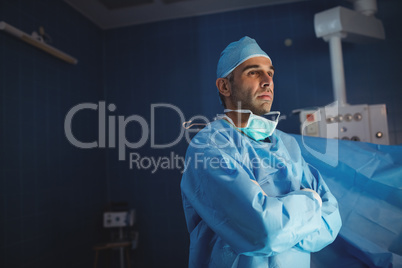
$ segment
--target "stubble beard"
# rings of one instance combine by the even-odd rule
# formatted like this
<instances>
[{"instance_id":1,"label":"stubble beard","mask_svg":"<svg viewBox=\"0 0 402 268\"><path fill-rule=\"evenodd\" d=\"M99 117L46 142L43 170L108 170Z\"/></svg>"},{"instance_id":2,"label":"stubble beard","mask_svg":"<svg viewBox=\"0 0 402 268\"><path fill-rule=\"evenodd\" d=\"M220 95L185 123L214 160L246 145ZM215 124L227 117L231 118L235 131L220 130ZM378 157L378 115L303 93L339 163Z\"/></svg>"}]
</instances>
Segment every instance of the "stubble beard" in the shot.
<instances>
[{"instance_id":1,"label":"stubble beard","mask_svg":"<svg viewBox=\"0 0 402 268\"><path fill-rule=\"evenodd\" d=\"M272 101L268 102L260 107L256 107L255 103L253 103L251 95L246 95L242 96L238 93L242 92L240 91L238 86L236 85L234 81L230 81L232 90L231 99L232 103L236 105L236 109L245 109L249 110L253 112L253 114L259 115L263 115L267 113L271 110L272 102Z\"/></svg>"}]
</instances>

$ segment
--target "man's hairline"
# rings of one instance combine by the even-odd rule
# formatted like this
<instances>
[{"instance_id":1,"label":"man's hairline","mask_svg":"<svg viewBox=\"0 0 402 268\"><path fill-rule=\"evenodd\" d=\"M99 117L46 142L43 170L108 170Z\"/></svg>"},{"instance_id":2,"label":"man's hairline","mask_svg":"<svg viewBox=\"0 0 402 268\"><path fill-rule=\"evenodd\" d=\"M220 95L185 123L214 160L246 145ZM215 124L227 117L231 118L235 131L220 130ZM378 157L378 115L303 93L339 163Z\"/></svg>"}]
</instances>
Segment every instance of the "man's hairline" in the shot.
<instances>
[{"instance_id":1,"label":"man's hairline","mask_svg":"<svg viewBox=\"0 0 402 268\"><path fill-rule=\"evenodd\" d=\"M243 74L246 70L255 68L258 69L263 67L259 64L253 64L251 65L247 65L243 68L242 72ZM270 70L275 71L275 69L272 64L269 67ZM233 74L234 69L232 72Z\"/></svg>"}]
</instances>

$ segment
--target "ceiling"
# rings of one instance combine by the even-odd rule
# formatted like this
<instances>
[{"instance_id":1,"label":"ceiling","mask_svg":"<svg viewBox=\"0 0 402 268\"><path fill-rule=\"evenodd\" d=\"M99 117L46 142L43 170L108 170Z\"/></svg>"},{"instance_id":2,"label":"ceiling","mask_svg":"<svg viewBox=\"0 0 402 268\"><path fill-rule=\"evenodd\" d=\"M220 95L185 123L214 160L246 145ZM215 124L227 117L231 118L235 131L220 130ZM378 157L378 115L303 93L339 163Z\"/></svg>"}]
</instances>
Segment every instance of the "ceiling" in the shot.
<instances>
[{"instance_id":1,"label":"ceiling","mask_svg":"<svg viewBox=\"0 0 402 268\"><path fill-rule=\"evenodd\" d=\"M243 9L261 6L289 3L294 2L305 1L307 0L63 0L96 24L103 29L109 29L132 25L142 24L147 23L171 19L189 17Z\"/></svg>"}]
</instances>

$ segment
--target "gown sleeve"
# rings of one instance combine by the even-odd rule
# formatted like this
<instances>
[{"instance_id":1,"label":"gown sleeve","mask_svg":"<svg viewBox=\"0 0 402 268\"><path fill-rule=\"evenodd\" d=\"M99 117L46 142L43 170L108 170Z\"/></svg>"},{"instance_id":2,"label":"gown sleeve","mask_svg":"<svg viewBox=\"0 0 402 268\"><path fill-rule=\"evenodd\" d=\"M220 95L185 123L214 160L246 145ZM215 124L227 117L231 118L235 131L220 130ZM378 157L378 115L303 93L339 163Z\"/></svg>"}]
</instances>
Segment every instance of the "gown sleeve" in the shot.
<instances>
[{"instance_id":1,"label":"gown sleeve","mask_svg":"<svg viewBox=\"0 0 402 268\"><path fill-rule=\"evenodd\" d=\"M309 165L303 160L303 165L304 173L302 181L302 187L315 190L320 196L322 200L321 215L321 221L319 229L309 235L301 240L296 247L305 251L314 252L318 251L334 241L342 225L337 200L332 194L319 172L313 167Z\"/></svg>"},{"instance_id":2,"label":"gown sleeve","mask_svg":"<svg viewBox=\"0 0 402 268\"><path fill-rule=\"evenodd\" d=\"M286 195L275 197L267 196L259 185L255 183L254 174L245 168L232 157L230 152L213 146L206 146L202 149L195 149L190 146L186 158L186 166L181 184L182 194L189 203L206 224L238 254L250 256L271 256L285 251L297 245L303 249L314 242L314 235L322 232L323 224L320 205L311 192L297 190ZM329 209L326 204L323 210ZM323 200L328 197L324 193ZM190 226L192 230L196 226Z\"/></svg>"}]
</instances>

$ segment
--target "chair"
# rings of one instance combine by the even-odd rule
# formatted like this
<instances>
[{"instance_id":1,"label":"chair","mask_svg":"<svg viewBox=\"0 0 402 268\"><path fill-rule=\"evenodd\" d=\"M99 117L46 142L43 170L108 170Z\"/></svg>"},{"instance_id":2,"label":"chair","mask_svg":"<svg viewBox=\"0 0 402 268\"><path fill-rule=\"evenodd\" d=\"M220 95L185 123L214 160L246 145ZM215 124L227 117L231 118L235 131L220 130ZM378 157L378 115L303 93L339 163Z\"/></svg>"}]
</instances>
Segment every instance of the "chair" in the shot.
<instances>
[{"instance_id":1,"label":"chair","mask_svg":"<svg viewBox=\"0 0 402 268\"><path fill-rule=\"evenodd\" d=\"M136 249L138 242L138 232L134 231L132 227L135 221L135 210L128 210L128 203L112 203L103 214L103 226L106 228L110 228L110 241L105 243L96 244L93 248L95 251L95 255L94 268L98 268L97 267L99 260L99 256L101 251L108 251L108 261L110 267L110 251L115 250L119 250L120 256L120 268L124 268L124 261L126 261L128 268L130 267L130 249Z\"/></svg>"}]
</instances>

